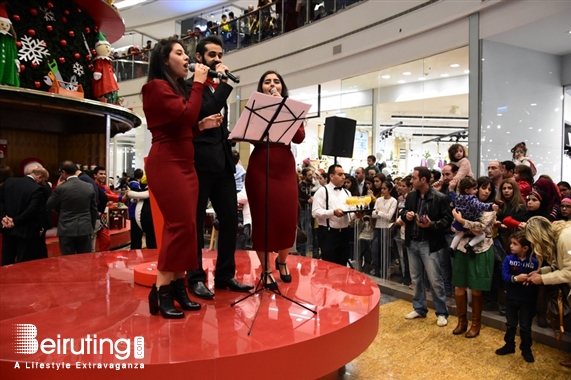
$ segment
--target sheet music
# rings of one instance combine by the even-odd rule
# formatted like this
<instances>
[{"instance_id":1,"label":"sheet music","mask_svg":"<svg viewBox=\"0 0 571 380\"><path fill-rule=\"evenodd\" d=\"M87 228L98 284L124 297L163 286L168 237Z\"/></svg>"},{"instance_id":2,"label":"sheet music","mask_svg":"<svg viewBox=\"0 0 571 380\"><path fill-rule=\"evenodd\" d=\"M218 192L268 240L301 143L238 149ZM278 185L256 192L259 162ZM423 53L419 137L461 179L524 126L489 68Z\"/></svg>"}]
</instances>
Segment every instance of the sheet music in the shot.
<instances>
[{"instance_id":1,"label":"sheet music","mask_svg":"<svg viewBox=\"0 0 571 380\"><path fill-rule=\"evenodd\" d=\"M230 134L229 139L234 140L263 141L262 137L274 115L279 111L269 131L269 136L270 142L289 144L299 127L303 119L306 117L311 105L287 98L281 106L284 99L257 92L254 92L249 99L246 106L234 128Z\"/></svg>"}]
</instances>

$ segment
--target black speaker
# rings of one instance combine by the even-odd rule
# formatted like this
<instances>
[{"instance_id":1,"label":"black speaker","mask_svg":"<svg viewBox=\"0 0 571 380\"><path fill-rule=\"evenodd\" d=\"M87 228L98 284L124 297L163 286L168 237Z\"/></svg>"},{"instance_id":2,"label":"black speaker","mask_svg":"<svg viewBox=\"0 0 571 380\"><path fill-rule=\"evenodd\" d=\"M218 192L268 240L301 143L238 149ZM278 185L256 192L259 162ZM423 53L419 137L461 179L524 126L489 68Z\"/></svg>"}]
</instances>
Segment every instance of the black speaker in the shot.
<instances>
[{"instance_id":1,"label":"black speaker","mask_svg":"<svg viewBox=\"0 0 571 380\"><path fill-rule=\"evenodd\" d=\"M353 154L356 126L356 120L334 116L325 118L325 125L323 142L322 155L341 157L347 157L351 158Z\"/></svg>"}]
</instances>

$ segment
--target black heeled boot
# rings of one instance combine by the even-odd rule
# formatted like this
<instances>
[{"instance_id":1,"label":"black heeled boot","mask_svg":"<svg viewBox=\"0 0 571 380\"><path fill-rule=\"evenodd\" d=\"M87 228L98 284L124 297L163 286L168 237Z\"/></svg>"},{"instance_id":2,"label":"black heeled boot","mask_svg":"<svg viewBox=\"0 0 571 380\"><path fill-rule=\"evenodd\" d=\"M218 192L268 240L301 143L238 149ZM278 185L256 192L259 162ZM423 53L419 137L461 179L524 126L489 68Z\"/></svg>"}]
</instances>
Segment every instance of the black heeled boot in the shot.
<instances>
[{"instance_id":1,"label":"black heeled boot","mask_svg":"<svg viewBox=\"0 0 571 380\"><path fill-rule=\"evenodd\" d=\"M201 305L190 300L187 294L183 278L181 278L171 282L171 293L172 299L176 301L180 305L183 310L192 311L200 310Z\"/></svg>"},{"instance_id":2,"label":"black heeled boot","mask_svg":"<svg viewBox=\"0 0 571 380\"><path fill-rule=\"evenodd\" d=\"M280 276L281 280L285 283L291 283L292 279L291 274L284 274L281 269L284 268L284 270L287 270L287 264L285 263L281 263L279 262L277 256L275 260L275 264L276 270L278 270L280 272Z\"/></svg>"},{"instance_id":3,"label":"black heeled boot","mask_svg":"<svg viewBox=\"0 0 571 380\"><path fill-rule=\"evenodd\" d=\"M174 307L173 301L171 293L170 285L166 285L159 287L154 284L148 297L149 303L149 310L152 315L157 315L159 310L163 318L170 319L180 319L184 317L184 313Z\"/></svg>"}]
</instances>

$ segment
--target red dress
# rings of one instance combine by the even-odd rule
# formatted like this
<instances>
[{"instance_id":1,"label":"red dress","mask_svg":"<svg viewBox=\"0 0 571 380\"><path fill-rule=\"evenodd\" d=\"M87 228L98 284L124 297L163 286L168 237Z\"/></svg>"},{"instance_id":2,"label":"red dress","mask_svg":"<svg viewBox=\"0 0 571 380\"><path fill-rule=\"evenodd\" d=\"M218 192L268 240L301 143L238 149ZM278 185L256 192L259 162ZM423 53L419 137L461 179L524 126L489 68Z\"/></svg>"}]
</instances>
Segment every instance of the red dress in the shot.
<instances>
[{"instance_id":1,"label":"red dress","mask_svg":"<svg viewBox=\"0 0 571 380\"><path fill-rule=\"evenodd\" d=\"M143 86L143 108L147 121L147 126L152 135L152 144L145 169L149 186L164 218L163 239L158 261L158 271L179 272L198 269L196 222L196 213L198 197L198 180L194 165L193 135L199 134L198 115L200 110L204 85L194 81L189 101L185 101L170 85L166 80L151 80Z\"/></svg>"},{"instance_id":2,"label":"red dress","mask_svg":"<svg viewBox=\"0 0 571 380\"><path fill-rule=\"evenodd\" d=\"M268 251L275 251L292 247L294 243L296 231L298 214L298 183L295 162L290 145L270 145L269 153L269 209L268 238ZM252 237L253 249L257 251L265 251L265 216L266 194L266 144L257 143L250 157L247 170L245 185L252 218ZM305 128L301 125L291 141L297 143L303 142L305 135Z\"/></svg>"}]
</instances>

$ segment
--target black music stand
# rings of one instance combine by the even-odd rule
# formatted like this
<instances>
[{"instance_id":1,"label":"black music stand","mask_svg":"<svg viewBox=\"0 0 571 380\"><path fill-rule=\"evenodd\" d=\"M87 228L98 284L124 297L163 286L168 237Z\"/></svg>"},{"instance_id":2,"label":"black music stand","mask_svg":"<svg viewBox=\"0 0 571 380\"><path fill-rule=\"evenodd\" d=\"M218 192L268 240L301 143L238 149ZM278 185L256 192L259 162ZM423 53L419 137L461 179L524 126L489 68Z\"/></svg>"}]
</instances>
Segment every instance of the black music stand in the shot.
<instances>
[{"instance_id":1,"label":"black music stand","mask_svg":"<svg viewBox=\"0 0 571 380\"><path fill-rule=\"evenodd\" d=\"M255 92L250 99L236 126L229 137L232 141L241 141L253 143L266 143L266 175L265 188L266 192L265 207L265 232L264 265L266 272L269 267L268 258L269 254L268 245L269 199L269 150L271 144L289 144L302 119L309 109L308 105L286 98L288 97L278 98ZM265 284L263 272L253 292L231 304L231 307L261 292L261 298L248 334L250 335L263 300L266 289L315 314L317 312L282 294L273 278L269 284ZM275 286L275 289L269 289L268 286Z\"/></svg>"}]
</instances>

